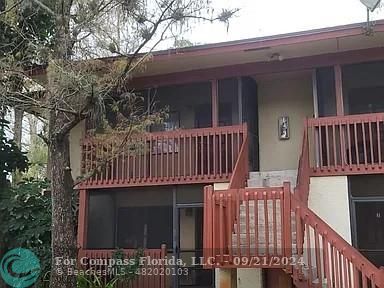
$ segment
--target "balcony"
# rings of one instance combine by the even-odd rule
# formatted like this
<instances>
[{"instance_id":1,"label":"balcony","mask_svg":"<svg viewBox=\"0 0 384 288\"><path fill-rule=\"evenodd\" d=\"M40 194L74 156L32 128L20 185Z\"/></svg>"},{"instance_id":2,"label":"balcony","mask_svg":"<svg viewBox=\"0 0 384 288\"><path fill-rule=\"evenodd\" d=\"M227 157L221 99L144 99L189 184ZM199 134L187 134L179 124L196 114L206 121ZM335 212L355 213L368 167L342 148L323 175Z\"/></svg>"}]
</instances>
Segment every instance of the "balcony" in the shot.
<instances>
[{"instance_id":1,"label":"balcony","mask_svg":"<svg viewBox=\"0 0 384 288\"><path fill-rule=\"evenodd\" d=\"M384 172L383 162L384 158L384 113L375 113L371 114L365 114L308 119L307 125L310 148L310 154L313 162L312 166L314 175L322 176L331 175L375 174Z\"/></svg>"},{"instance_id":2,"label":"balcony","mask_svg":"<svg viewBox=\"0 0 384 288\"><path fill-rule=\"evenodd\" d=\"M113 187L123 187L157 185L229 182L247 133L246 125L219 127L149 133L130 139L121 146L121 141L108 140L88 137L83 140L82 147L82 174L86 179L78 186L83 189L89 189Z\"/></svg>"}]
</instances>

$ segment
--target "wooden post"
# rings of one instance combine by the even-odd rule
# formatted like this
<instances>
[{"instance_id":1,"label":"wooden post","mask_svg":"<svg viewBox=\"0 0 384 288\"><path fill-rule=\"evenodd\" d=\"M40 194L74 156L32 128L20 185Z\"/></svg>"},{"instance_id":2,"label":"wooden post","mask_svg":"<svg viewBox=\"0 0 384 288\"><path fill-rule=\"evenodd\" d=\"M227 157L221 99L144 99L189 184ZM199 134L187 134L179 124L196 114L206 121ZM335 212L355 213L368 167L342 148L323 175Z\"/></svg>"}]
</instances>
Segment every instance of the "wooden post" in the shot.
<instances>
[{"instance_id":1,"label":"wooden post","mask_svg":"<svg viewBox=\"0 0 384 288\"><path fill-rule=\"evenodd\" d=\"M219 103L218 96L218 80L216 79L211 81L211 93L212 111L212 127L218 127L219 125L219 116L218 101Z\"/></svg>"},{"instance_id":2,"label":"wooden post","mask_svg":"<svg viewBox=\"0 0 384 288\"><path fill-rule=\"evenodd\" d=\"M284 240L283 242L285 247L283 247L283 251L285 251L285 257L291 257L292 255L292 242L291 211L291 191L290 182L284 182L283 185L284 208L284 221L283 225L284 229L283 228L284 234ZM289 266L285 268L291 271L292 267L290 264Z\"/></svg>"},{"instance_id":3,"label":"wooden post","mask_svg":"<svg viewBox=\"0 0 384 288\"><path fill-rule=\"evenodd\" d=\"M313 69L312 74L312 84L313 92L314 112L314 118L318 118L319 116L319 101L318 96L317 73L316 69ZM314 137L313 142L314 140L315 158L315 163L316 167L319 167L319 145L320 145L319 141L319 137L320 129L318 128L312 128L316 130L313 131ZM309 128L307 124L308 120L307 118L305 121L305 129L308 131Z\"/></svg>"},{"instance_id":4,"label":"wooden post","mask_svg":"<svg viewBox=\"0 0 384 288\"><path fill-rule=\"evenodd\" d=\"M161 278L160 288L166 288L167 286L166 287L167 278L165 273L161 274L161 273L159 274ZM161 260L166 259L167 255L167 249L166 244L162 244L161 247ZM163 271L165 271L167 267L166 267L164 263L162 268L165 270Z\"/></svg>"},{"instance_id":5,"label":"wooden post","mask_svg":"<svg viewBox=\"0 0 384 288\"><path fill-rule=\"evenodd\" d=\"M213 186L204 186L204 213L203 217L204 221L203 231L203 253L205 265L206 268L212 268L212 260L215 255L214 254L213 232L214 227L213 222L212 206L214 205L213 200Z\"/></svg>"},{"instance_id":6,"label":"wooden post","mask_svg":"<svg viewBox=\"0 0 384 288\"><path fill-rule=\"evenodd\" d=\"M77 244L78 248L83 249L85 249L87 244L87 233L88 211L88 196L89 192L87 190L83 189L79 191L79 204L78 223L78 227Z\"/></svg>"},{"instance_id":7,"label":"wooden post","mask_svg":"<svg viewBox=\"0 0 384 288\"><path fill-rule=\"evenodd\" d=\"M313 97L314 113L314 117L317 118L319 117L319 105L318 96L317 73L316 69L313 69L312 72L312 89Z\"/></svg>"},{"instance_id":8,"label":"wooden post","mask_svg":"<svg viewBox=\"0 0 384 288\"><path fill-rule=\"evenodd\" d=\"M337 116L344 116L345 113L344 110L343 85L342 80L342 69L340 65L336 65L334 66L335 76L335 80L336 102L336 110ZM341 149L340 154L340 159L334 159L334 163L336 167L337 166L339 165L344 166L346 157L345 152L346 154L345 139L345 133L343 125L340 125L340 145ZM333 149L338 149L335 147L333 147ZM327 160L330 161L330 159Z\"/></svg>"},{"instance_id":9,"label":"wooden post","mask_svg":"<svg viewBox=\"0 0 384 288\"><path fill-rule=\"evenodd\" d=\"M342 76L342 70L340 65L338 64L334 66L335 80L336 101L336 110L337 116L343 116L344 114L344 102L343 95Z\"/></svg>"},{"instance_id":10,"label":"wooden post","mask_svg":"<svg viewBox=\"0 0 384 288\"><path fill-rule=\"evenodd\" d=\"M380 267L381 277L379 281L381 282L375 284L379 285L377 286L379 287L384 287L384 267L382 267L384 266Z\"/></svg>"},{"instance_id":11,"label":"wooden post","mask_svg":"<svg viewBox=\"0 0 384 288\"><path fill-rule=\"evenodd\" d=\"M242 124L243 122L243 87L242 78L240 77L237 78L237 82L238 90L237 88L238 110L239 124Z\"/></svg>"}]
</instances>

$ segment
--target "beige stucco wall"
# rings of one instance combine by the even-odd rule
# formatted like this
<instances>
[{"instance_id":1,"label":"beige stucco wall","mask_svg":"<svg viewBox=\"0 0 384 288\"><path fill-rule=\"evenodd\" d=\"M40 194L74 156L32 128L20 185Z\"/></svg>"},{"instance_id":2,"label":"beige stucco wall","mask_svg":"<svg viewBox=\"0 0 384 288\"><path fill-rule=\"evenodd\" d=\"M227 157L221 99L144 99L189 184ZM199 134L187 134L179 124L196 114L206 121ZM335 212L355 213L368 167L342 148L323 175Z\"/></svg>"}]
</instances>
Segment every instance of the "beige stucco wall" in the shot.
<instances>
[{"instance_id":1,"label":"beige stucco wall","mask_svg":"<svg viewBox=\"0 0 384 288\"><path fill-rule=\"evenodd\" d=\"M258 85L259 119L260 171L267 171L293 169L297 169L298 165L298 161L301 149L304 118L313 116L312 77L311 70L298 73L285 73L277 75L259 77L255 77ZM278 119L282 116L288 116L290 125L290 140L280 140L278 137Z\"/></svg>"},{"instance_id":2,"label":"beige stucco wall","mask_svg":"<svg viewBox=\"0 0 384 288\"><path fill-rule=\"evenodd\" d=\"M262 269L244 268L240 268L242 269L237 269L237 288L263 288L263 278Z\"/></svg>"},{"instance_id":3,"label":"beige stucco wall","mask_svg":"<svg viewBox=\"0 0 384 288\"><path fill-rule=\"evenodd\" d=\"M319 216L350 244L351 242L351 233L350 212L349 205L348 182L347 176L334 176L330 177L311 177L309 200L309 208Z\"/></svg>"},{"instance_id":4,"label":"beige stucco wall","mask_svg":"<svg viewBox=\"0 0 384 288\"><path fill-rule=\"evenodd\" d=\"M227 182L223 183L214 183L213 187L215 191L216 190L224 190L228 189L229 185L229 183Z\"/></svg>"},{"instance_id":5,"label":"beige stucco wall","mask_svg":"<svg viewBox=\"0 0 384 288\"><path fill-rule=\"evenodd\" d=\"M75 180L76 179L80 176L81 176L81 142L84 136L85 130L85 122L83 121L76 126L71 130L69 138L70 144L70 159L72 172L72 176Z\"/></svg>"}]
</instances>

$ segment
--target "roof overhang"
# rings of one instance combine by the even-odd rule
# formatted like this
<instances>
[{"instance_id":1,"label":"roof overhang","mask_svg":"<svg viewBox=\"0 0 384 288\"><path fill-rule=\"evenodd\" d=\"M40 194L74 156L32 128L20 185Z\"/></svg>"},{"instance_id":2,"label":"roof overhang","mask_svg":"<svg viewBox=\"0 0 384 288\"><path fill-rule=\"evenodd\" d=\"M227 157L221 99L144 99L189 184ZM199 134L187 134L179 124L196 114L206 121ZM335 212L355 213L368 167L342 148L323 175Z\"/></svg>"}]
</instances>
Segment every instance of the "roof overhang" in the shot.
<instances>
[{"instance_id":1,"label":"roof overhang","mask_svg":"<svg viewBox=\"0 0 384 288\"><path fill-rule=\"evenodd\" d=\"M381 47L384 47L384 21L380 20L372 28L374 33L367 35L366 30L366 23L362 23L315 30L259 38L205 45L177 50L160 51L155 54L152 61L147 64L147 69L138 76L139 77L171 73L192 70L248 63L261 62L269 62L316 55L327 54Z\"/></svg>"},{"instance_id":2,"label":"roof overhang","mask_svg":"<svg viewBox=\"0 0 384 288\"><path fill-rule=\"evenodd\" d=\"M293 33L248 39L176 49L165 50L154 52L151 60L146 63L146 70L136 73L134 81L142 86L148 86L147 79L153 81L157 78L176 75L182 73L187 77L185 72L193 72L205 70L212 72L223 67L232 67L232 69L243 69L238 65L257 65L268 71L274 69L265 69L266 66L274 67L288 64L295 65L301 59L309 59L316 56L318 61L327 61L327 55L331 56L348 54L358 56L360 51L368 51L372 49L375 53L375 59L381 55L384 61L384 55L382 49L384 45L384 20L379 20L373 24L371 33L367 35L366 23L360 23ZM31 71L32 75L44 74L44 67L39 67ZM109 61L117 59L113 57L103 59ZM161 84L152 81L152 85Z\"/></svg>"}]
</instances>

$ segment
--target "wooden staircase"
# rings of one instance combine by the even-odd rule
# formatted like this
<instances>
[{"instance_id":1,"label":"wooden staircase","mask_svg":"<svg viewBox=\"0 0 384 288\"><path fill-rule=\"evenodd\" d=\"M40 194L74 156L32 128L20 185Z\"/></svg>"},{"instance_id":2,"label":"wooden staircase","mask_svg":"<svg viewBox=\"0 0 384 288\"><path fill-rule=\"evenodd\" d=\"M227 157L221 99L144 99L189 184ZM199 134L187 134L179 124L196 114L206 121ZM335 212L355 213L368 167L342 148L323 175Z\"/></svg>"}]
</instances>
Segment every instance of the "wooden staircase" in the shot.
<instances>
[{"instance_id":1,"label":"wooden staircase","mask_svg":"<svg viewBox=\"0 0 384 288\"><path fill-rule=\"evenodd\" d=\"M260 255L265 256L271 254L272 250L276 249L278 251L272 251L276 254L280 254L282 253L284 241L282 233L282 219L280 201L276 201L276 203L272 200L267 200L266 208L263 200L252 200L247 203L240 204L240 219L234 224L234 228L232 234L232 244L236 251L239 245L241 254L246 254L246 249L250 248L250 255ZM294 213L291 213L292 243L292 251L293 255L297 254L297 250L296 243L297 239L296 230L296 223ZM267 220L272 218L272 221Z\"/></svg>"},{"instance_id":2,"label":"wooden staircase","mask_svg":"<svg viewBox=\"0 0 384 288\"><path fill-rule=\"evenodd\" d=\"M297 287L384 288L384 270L376 267L357 250L348 243L292 193L287 189L289 184L282 187L266 188L251 188L233 189L222 191L213 191L209 185L205 190L205 217L210 219L209 223L205 219L204 234L205 247L204 252L205 259L210 259L210 267L233 268L280 268L291 275L294 283Z\"/></svg>"},{"instance_id":3,"label":"wooden staircase","mask_svg":"<svg viewBox=\"0 0 384 288\"><path fill-rule=\"evenodd\" d=\"M357 250L348 243L308 207L310 172L308 144L308 136L305 131L303 143L302 154L300 160L296 187L292 191L289 182L280 187L245 188L246 178L243 174L247 171L246 164L240 164L246 157L246 149L242 149L228 190L214 191L212 186L205 187L204 196L204 255L208 268L280 268L292 277L295 286L301 288L318 288L322 287L335 288L384 288L384 270L376 267Z\"/></svg>"}]
</instances>

